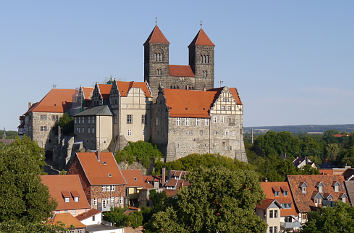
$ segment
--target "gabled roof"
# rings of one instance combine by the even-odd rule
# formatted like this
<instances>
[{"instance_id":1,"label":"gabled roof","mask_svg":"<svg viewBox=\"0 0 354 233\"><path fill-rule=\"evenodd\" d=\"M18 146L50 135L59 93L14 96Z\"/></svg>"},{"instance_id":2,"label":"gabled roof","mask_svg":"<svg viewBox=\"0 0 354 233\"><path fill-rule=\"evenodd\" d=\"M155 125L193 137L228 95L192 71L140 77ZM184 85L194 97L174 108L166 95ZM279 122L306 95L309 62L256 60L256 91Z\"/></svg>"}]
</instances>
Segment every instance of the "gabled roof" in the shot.
<instances>
[{"instance_id":1,"label":"gabled roof","mask_svg":"<svg viewBox=\"0 0 354 233\"><path fill-rule=\"evenodd\" d=\"M75 229L81 228L85 228L87 226L83 224L79 221L79 220L71 215L72 214L66 213L62 213L60 214L56 214L52 219L48 220L48 224L52 224L53 225L61 223L64 224L65 229L66 228L70 228L72 226L74 226Z\"/></svg>"},{"instance_id":2,"label":"gabled roof","mask_svg":"<svg viewBox=\"0 0 354 233\"><path fill-rule=\"evenodd\" d=\"M90 206L88 202L84 192L78 175L41 175L41 182L48 187L50 195L58 204L56 210L69 210L86 209L90 209ZM74 202L73 196L79 195L79 202ZM69 197L69 202L65 202L63 197Z\"/></svg>"},{"instance_id":3,"label":"gabled roof","mask_svg":"<svg viewBox=\"0 0 354 233\"><path fill-rule=\"evenodd\" d=\"M112 116L112 114L108 106L106 105L101 105L103 106L98 106L87 109L75 115L76 116Z\"/></svg>"},{"instance_id":4,"label":"gabled roof","mask_svg":"<svg viewBox=\"0 0 354 233\"><path fill-rule=\"evenodd\" d=\"M345 181L345 185L346 189L351 205L354 206L354 181L352 180L350 181Z\"/></svg>"},{"instance_id":5,"label":"gabled roof","mask_svg":"<svg viewBox=\"0 0 354 233\"><path fill-rule=\"evenodd\" d=\"M169 65L169 74L170 76L179 77L194 77L194 74L190 66L188 65Z\"/></svg>"},{"instance_id":6,"label":"gabled roof","mask_svg":"<svg viewBox=\"0 0 354 233\"><path fill-rule=\"evenodd\" d=\"M81 165L88 180L91 185L118 185L127 184L118 166L112 153L110 152L99 152L100 161L98 159L95 152L77 152L76 154Z\"/></svg>"},{"instance_id":7,"label":"gabled roof","mask_svg":"<svg viewBox=\"0 0 354 233\"><path fill-rule=\"evenodd\" d=\"M133 169L129 170L122 170L123 175L126 180L127 184L125 185L128 187L145 187L145 184L144 177L141 170L139 169Z\"/></svg>"},{"instance_id":8,"label":"gabled roof","mask_svg":"<svg viewBox=\"0 0 354 233\"><path fill-rule=\"evenodd\" d=\"M189 46L197 45L210 46L215 46L215 45L209 38L203 29L200 29L199 31L193 40L190 44Z\"/></svg>"},{"instance_id":9,"label":"gabled roof","mask_svg":"<svg viewBox=\"0 0 354 233\"><path fill-rule=\"evenodd\" d=\"M169 44L169 42L161 31L157 25L156 25L145 42L144 45L148 43L152 43Z\"/></svg>"},{"instance_id":10,"label":"gabled roof","mask_svg":"<svg viewBox=\"0 0 354 233\"><path fill-rule=\"evenodd\" d=\"M291 204L291 208L284 208L280 210L280 216L288 216L297 215L297 214L293 200L292 194L291 194L289 186L287 182L260 182L261 187L267 199L276 199L279 203L284 204ZM279 187L283 192L279 192L279 196L276 197L273 190L279 190ZM284 196L284 191L287 191L287 196Z\"/></svg>"},{"instance_id":11,"label":"gabled roof","mask_svg":"<svg viewBox=\"0 0 354 233\"><path fill-rule=\"evenodd\" d=\"M166 100L166 104L169 110L170 117L192 117L209 118L210 110L214 103L217 99L222 91L225 87L212 89L206 91L196 90L172 89L164 89L164 95ZM238 96L236 88L229 88L237 104L242 104Z\"/></svg>"},{"instance_id":12,"label":"gabled roof","mask_svg":"<svg viewBox=\"0 0 354 233\"><path fill-rule=\"evenodd\" d=\"M81 221L91 217L100 213L101 213L101 211L96 209L91 209L87 212L85 212L75 217L80 221Z\"/></svg>"},{"instance_id":13,"label":"gabled roof","mask_svg":"<svg viewBox=\"0 0 354 233\"><path fill-rule=\"evenodd\" d=\"M256 206L257 208L262 209L266 209L273 203L274 203L281 209L282 209L281 204L275 199L271 199L265 198L267 199L262 200L260 204L257 203Z\"/></svg>"},{"instance_id":14,"label":"gabled roof","mask_svg":"<svg viewBox=\"0 0 354 233\"><path fill-rule=\"evenodd\" d=\"M73 96L75 95L76 91L75 89L51 89L43 99L37 103L33 104L30 108L26 113L31 112L46 112L63 113L70 108L72 104Z\"/></svg>"},{"instance_id":15,"label":"gabled roof","mask_svg":"<svg viewBox=\"0 0 354 233\"><path fill-rule=\"evenodd\" d=\"M129 82L121 81L116 81L116 84L118 88L119 92L121 96L126 97L131 88L140 88L144 93L146 97L150 98L151 96L151 94L148 87L148 84L144 82L137 82L133 81Z\"/></svg>"},{"instance_id":16,"label":"gabled roof","mask_svg":"<svg viewBox=\"0 0 354 233\"><path fill-rule=\"evenodd\" d=\"M328 175L288 175L287 177L290 188L297 208L299 212L308 212L315 206L314 202L312 198L313 193L317 193L319 189L315 186L321 181L323 185L323 193L328 193L333 197L333 201L337 201L340 193L346 192L344 186L344 176ZM300 185L302 183L307 183L307 190L305 194L301 192ZM335 192L334 187L331 185L336 182L340 184L339 188L339 192Z\"/></svg>"},{"instance_id":17,"label":"gabled roof","mask_svg":"<svg viewBox=\"0 0 354 233\"><path fill-rule=\"evenodd\" d=\"M90 100L94 89L93 87L82 87L83 92L85 100Z\"/></svg>"},{"instance_id":18,"label":"gabled roof","mask_svg":"<svg viewBox=\"0 0 354 233\"><path fill-rule=\"evenodd\" d=\"M112 84L97 84L97 86L101 94L103 99L105 99L109 97L112 86Z\"/></svg>"}]
</instances>

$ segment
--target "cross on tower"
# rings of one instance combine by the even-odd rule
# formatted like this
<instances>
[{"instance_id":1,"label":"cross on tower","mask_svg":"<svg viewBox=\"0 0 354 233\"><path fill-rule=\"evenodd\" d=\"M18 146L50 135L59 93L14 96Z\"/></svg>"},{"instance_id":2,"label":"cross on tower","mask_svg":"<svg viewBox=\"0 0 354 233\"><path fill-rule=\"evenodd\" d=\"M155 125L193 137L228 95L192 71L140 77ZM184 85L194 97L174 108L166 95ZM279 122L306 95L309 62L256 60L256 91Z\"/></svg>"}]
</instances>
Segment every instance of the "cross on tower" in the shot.
<instances>
[{"instance_id":1,"label":"cross on tower","mask_svg":"<svg viewBox=\"0 0 354 233\"><path fill-rule=\"evenodd\" d=\"M155 17L155 23L157 27L157 17Z\"/></svg>"},{"instance_id":2,"label":"cross on tower","mask_svg":"<svg viewBox=\"0 0 354 233\"><path fill-rule=\"evenodd\" d=\"M223 83L223 81L221 80L219 81L220 87L221 87Z\"/></svg>"}]
</instances>

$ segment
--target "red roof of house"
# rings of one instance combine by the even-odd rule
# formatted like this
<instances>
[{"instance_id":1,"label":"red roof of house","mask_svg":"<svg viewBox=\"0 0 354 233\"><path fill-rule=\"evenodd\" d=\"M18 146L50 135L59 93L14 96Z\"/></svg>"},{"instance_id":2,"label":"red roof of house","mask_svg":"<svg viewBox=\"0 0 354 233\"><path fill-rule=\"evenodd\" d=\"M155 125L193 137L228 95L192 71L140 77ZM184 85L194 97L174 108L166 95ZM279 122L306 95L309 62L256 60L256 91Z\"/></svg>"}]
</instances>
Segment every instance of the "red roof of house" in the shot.
<instances>
[{"instance_id":1,"label":"red roof of house","mask_svg":"<svg viewBox=\"0 0 354 233\"><path fill-rule=\"evenodd\" d=\"M194 77L194 74L190 66L188 65L169 65L169 74L170 76L179 77Z\"/></svg>"},{"instance_id":2,"label":"red roof of house","mask_svg":"<svg viewBox=\"0 0 354 233\"><path fill-rule=\"evenodd\" d=\"M215 46L215 45L209 38L203 29L200 29L199 31L193 40L190 44L189 46L194 45L198 45L211 46Z\"/></svg>"},{"instance_id":3,"label":"red roof of house","mask_svg":"<svg viewBox=\"0 0 354 233\"><path fill-rule=\"evenodd\" d=\"M76 152L77 156L80 163L88 180L91 185L118 185L127 184L120 170L112 153L110 152L100 152L99 154L100 160L98 160L95 152Z\"/></svg>"},{"instance_id":4,"label":"red roof of house","mask_svg":"<svg viewBox=\"0 0 354 233\"><path fill-rule=\"evenodd\" d=\"M56 224L63 223L65 228L69 228L73 225L75 229L81 228L85 228L87 226L83 224L79 221L79 220L68 213L63 213L59 214L56 214L52 219L48 220L48 224L54 225Z\"/></svg>"},{"instance_id":5,"label":"red roof of house","mask_svg":"<svg viewBox=\"0 0 354 233\"><path fill-rule=\"evenodd\" d=\"M144 177L141 170L139 169L132 169L128 170L122 170L123 175L125 178L127 183L126 186L129 187L145 187L145 182Z\"/></svg>"},{"instance_id":6,"label":"red roof of house","mask_svg":"<svg viewBox=\"0 0 354 233\"><path fill-rule=\"evenodd\" d=\"M46 112L63 113L68 109L70 108L72 104L73 96L75 95L76 91L75 89L51 89L44 98L40 101L32 105L28 111L25 113L32 112Z\"/></svg>"},{"instance_id":7,"label":"red roof of house","mask_svg":"<svg viewBox=\"0 0 354 233\"><path fill-rule=\"evenodd\" d=\"M161 31L157 25L156 25L145 42L144 45L147 43L154 43L169 44L169 42Z\"/></svg>"},{"instance_id":8,"label":"red roof of house","mask_svg":"<svg viewBox=\"0 0 354 233\"><path fill-rule=\"evenodd\" d=\"M319 171L321 175L333 175L333 169L320 169Z\"/></svg>"},{"instance_id":9,"label":"red roof of house","mask_svg":"<svg viewBox=\"0 0 354 233\"><path fill-rule=\"evenodd\" d=\"M164 89L164 95L166 100L166 104L169 109L169 113L171 117L193 117L208 118L210 109L211 108L223 89L224 88L218 88L205 91L195 90L173 89ZM238 95L236 88L229 88L230 91L234 97L236 101L236 103L241 105L242 103Z\"/></svg>"},{"instance_id":10,"label":"red roof of house","mask_svg":"<svg viewBox=\"0 0 354 233\"><path fill-rule=\"evenodd\" d=\"M133 81L129 82L121 81L116 81L117 86L121 96L126 97L131 88L140 88L144 93L146 97L150 98L151 96L151 94L148 87L148 84L144 82L137 82Z\"/></svg>"},{"instance_id":11,"label":"red roof of house","mask_svg":"<svg viewBox=\"0 0 354 233\"><path fill-rule=\"evenodd\" d=\"M49 192L51 197L58 203L56 210L71 210L86 209L90 209L90 206L85 195L78 175L41 175L41 182L48 187ZM79 196L79 202L74 202L73 196ZM69 197L69 202L65 202L63 197Z\"/></svg>"},{"instance_id":12,"label":"red roof of house","mask_svg":"<svg viewBox=\"0 0 354 233\"><path fill-rule=\"evenodd\" d=\"M173 190L164 188L164 193L165 191L166 195L170 197L176 195L178 192L178 190L186 186L190 186L191 185L189 181L181 179L181 180L170 179L168 182L175 183L176 181L176 189ZM165 185L170 187L173 185L167 185L167 184Z\"/></svg>"},{"instance_id":13,"label":"red roof of house","mask_svg":"<svg viewBox=\"0 0 354 233\"><path fill-rule=\"evenodd\" d=\"M288 182L291 189L294 201L297 208L299 212L307 212L311 211L311 207L315 207L314 201L312 199L312 195L318 192L317 184L320 182L323 184L323 194L326 193L331 194L333 201L337 201L340 195L346 192L344 185L344 176L328 175L287 175ZM305 195L301 192L300 185L306 183L307 187L307 191ZM337 182L340 183L339 192L334 192L333 184Z\"/></svg>"},{"instance_id":14,"label":"red roof of house","mask_svg":"<svg viewBox=\"0 0 354 233\"><path fill-rule=\"evenodd\" d=\"M279 203L284 204L291 204L291 208L285 209L281 209L280 212L281 216L286 216L297 215L294 204L292 195L290 191L289 186L287 182L260 182L261 187L267 199L276 199ZM274 191L279 191L279 195L277 198L274 194ZM287 191L289 195L285 196L284 197L283 191Z\"/></svg>"},{"instance_id":15,"label":"red roof of house","mask_svg":"<svg viewBox=\"0 0 354 233\"><path fill-rule=\"evenodd\" d=\"M267 198L263 200L262 200L259 205L257 202L256 206L257 208L262 209L267 209L275 200L276 199L271 199Z\"/></svg>"},{"instance_id":16,"label":"red roof of house","mask_svg":"<svg viewBox=\"0 0 354 233\"><path fill-rule=\"evenodd\" d=\"M102 96L103 99L105 99L109 97L112 86L112 84L98 84L98 87Z\"/></svg>"},{"instance_id":17,"label":"red roof of house","mask_svg":"<svg viewBox=\"0 0 354 233\"><path fill-rule=\"evenodd\" d=\"M85 100L89 100L91 98L92 94L92 93L94 89L93 87L82 87L83 92L84 94Z\"/></svg>"},{"instance_id":18,"label":"red roof of house","mask_svg":"<svg viewBox=\"0 0 354 233\"><path fill-rule=\"evenodd\" d=\"M81 221L85 219L89 218L100 213L101 213L101 211L96 209L91 209L87 212L85 212L75 217L80 221Z\"/></svg>"}]
</instances>

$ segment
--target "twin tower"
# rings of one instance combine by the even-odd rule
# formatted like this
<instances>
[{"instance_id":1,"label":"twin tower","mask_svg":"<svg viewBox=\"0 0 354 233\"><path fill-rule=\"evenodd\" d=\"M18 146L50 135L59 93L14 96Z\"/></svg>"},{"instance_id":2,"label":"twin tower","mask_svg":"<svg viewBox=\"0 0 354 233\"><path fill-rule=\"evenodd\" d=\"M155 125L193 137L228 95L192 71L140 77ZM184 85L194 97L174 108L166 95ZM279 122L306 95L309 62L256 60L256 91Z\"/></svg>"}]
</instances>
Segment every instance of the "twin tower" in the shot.
<instances>
[{"instance_id":1,"label":"twin tower","mask_svg":"<svg viewBox=\"0 0 354 233\"><path fill-rule=\"evenodd\" d=\"M161 31L157 25L156 25L144 44L144 81L148 82L151 88L152 93L155 99L158 93L158 88L160 85L164 88L175 89L189 89L202 90L214 88L214 43L209 38L202 28L198 33L188 47L189 51L189 65L169 65L169 42Z\"/></svg>"}]
</instances>

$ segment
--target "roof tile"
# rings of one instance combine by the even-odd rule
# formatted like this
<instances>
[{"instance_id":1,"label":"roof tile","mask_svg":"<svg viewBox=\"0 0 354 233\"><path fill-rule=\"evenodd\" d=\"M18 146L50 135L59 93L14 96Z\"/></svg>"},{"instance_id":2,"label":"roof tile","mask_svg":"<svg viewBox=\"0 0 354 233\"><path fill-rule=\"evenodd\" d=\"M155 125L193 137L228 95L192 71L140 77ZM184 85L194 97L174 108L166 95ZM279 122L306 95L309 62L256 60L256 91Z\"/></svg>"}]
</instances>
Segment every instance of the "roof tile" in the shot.
<instances>
[{"instance_id":1,"label":"roof tile","mask_svg":"<svg viewBox=\"0 0 354 233\"><path fill-rule=\"evenodd\" d=\"M169 42L161 31L157 25L156 25L145 42L144 45L148 43L154 43L169 44Z\"/></svg>"},{"instance_id":2,"label":"roof tile","mask_svg":"<svg viewBox=\"0 0 354 233\"><path fill-rule=\"evenodd\" d=\"M194 77L194 74L190 66L188 65L169 65L169 74L170 76L179 77Z\"/></svg>"}]
</instances>

